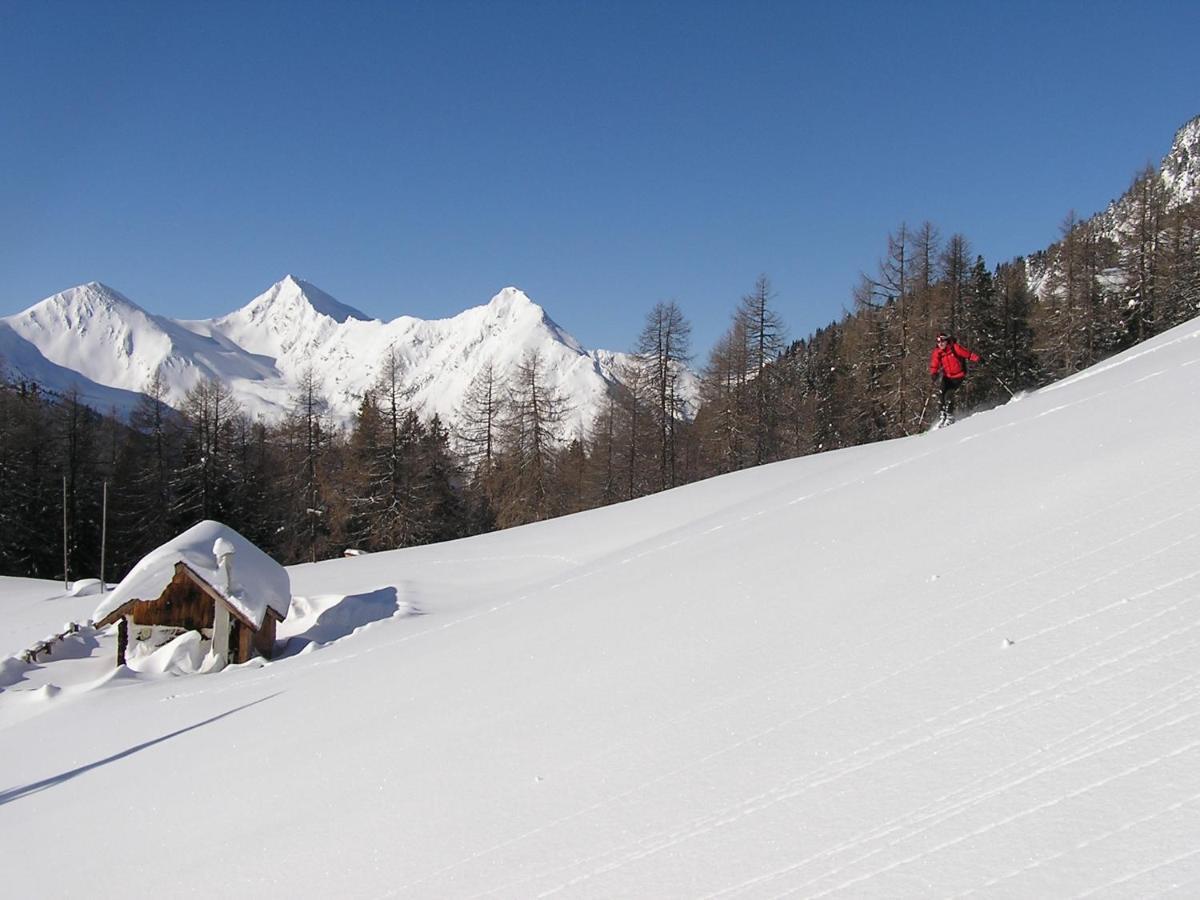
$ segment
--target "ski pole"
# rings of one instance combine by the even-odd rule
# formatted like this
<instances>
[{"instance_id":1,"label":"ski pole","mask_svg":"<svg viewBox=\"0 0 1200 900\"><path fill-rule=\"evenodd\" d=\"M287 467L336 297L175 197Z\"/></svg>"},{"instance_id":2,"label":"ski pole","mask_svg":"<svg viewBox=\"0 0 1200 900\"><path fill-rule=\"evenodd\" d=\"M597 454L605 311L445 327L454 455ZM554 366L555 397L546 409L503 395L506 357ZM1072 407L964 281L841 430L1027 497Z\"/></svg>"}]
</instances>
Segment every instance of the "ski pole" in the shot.
<instances>
[{"instance_id":1,"label":"ski pole","mask_svg":"<svg viewBox=\"0 0 1200 900\"><path fill-rule=\"evenodd\" d=\"M1010 397L1015 399L1016 395L1014 391L1008 386L1008 384L993 371L991 374L994 379L1009 393Z\"/></svg>"},{"instance_id":2,"label":"ski pole","mask_svg":"<svg viewBox=\"0 0 1200 900\"><path fill-rule=\"evenodd\" d=\"M929 405L929 403L933 395L931 391L930 393L926 395L925 401L918 419L918 428L923 428L924 417Z\"/></svg>"},{"instance_id":3,"label":"ski pole","mask_svg":"<svg viewBox=\"0 0 1200 900\"><path fill-rule=\"evenodd\" d=\"M1016 395L1014 391L1010 388L1006 382L996 374L989 362L985 362L981 364L990 373L991 377L999 383L1010 396L1010 398L1015 399Z\"/></svg>"}]
</instances>

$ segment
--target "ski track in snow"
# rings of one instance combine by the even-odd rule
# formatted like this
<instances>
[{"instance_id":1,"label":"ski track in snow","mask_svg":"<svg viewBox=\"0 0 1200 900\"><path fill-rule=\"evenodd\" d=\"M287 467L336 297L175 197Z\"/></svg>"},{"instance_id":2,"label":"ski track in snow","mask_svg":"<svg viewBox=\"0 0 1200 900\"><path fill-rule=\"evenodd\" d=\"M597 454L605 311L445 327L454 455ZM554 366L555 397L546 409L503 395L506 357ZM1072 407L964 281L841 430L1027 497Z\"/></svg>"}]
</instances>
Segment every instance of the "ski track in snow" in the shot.
<instances>
[{"instance_id":1,"label":"ski track in snow","mask_svg":"<svg viewBox=\"0 0 1200 900\"><path fill-rule=\"evenodd\" d=\"M1181 701L1145 715L1131 725L1123 718L1144 701L1140 700L1127 705L1012 763L994 770L962 787L942 795L912 812L891 820L784 868L707 896L712 897L733 896L747 889L781 878L815 862L828 860L848 851L861 849L865 844L901 833L899 837L796 887L803 888L865 861L906 840L910 840L950 818L1032 779L1054 771L1062 762L1033 769L1019 778L1009 780L983 791L975 792L971 790L1021 767L1081 738L1112 721L1118 722L1117 727L1083 745L1081 749L1091 751L1101 745L1097 742L1124 732L1180 705ZM1170 692L1188 682L1198 682L1197 676L1188 676L1159 691L1154 695ZM1050 698L1047 702L1092 689L1093 685L1084 684L1073 691ZM1190 647L1157 659L1157 661L1192 651ZM1198 688L1188 695L1189 700L1200 694ZM1027 711L1018 709L1011 712L1014 717ZM1076 755L1075 762L1085 757ZM917 825L922 828L902 829Z\"/></svg>"},{"instance_id":2,"label":"ski track in snow","mask_svg":"<svg viewBox=\"0 0 1200 900\"><path fill-rule=\"evenodd\" d=\"M781 729L788 727L813 714L883 684L913 668L925 665L943 655L996 631L995 627L990 628L963 639L957 644L944 648L937 653L903 669L890 672L856 690L831 699L821 706L804 711L798 715L784 720L771 728L729 745L717 752L695 760L688 768L705 764L722 755L732 753ZM952 609L972 603L981 602L996 594L1008 594L1015 588L1024 585L1046 575L1054 574L1066 566L1074 565L1112 551L1117 546L1158 528L1175 524L1183 516L1196 513L1200 506L1191 506L1184 510L1161 517L1142 527L1126 533L1116 540L1087 552L1080 554L1010 583L994 591L962 601ZM1026 610L1009 620L1009 625L1041 611L1049 606L1066 600L1089 588L1095 587L1119 572L1153 559L1173 549L1189 546L1200 537L1200 533L1191 533L1129 563L1123 564L1104 573L1077 587ZM761 803L766 797L757 797L744 802L748 808L742 811L727 810L725 816L714 821L708 821L681 835L670 835L666 841L653 845L647 852L654 853L674 847L680 842L704 833L714 827L720 827L745 815L760 811L764 808ZM1193 579L1198 576L1200 572L1194 572L1133 597L1121 599L1102 608L1023 636L1020 640L1026 640L1048 634L1059 629L1076 625L1088 618L1118 609L1133 601ZM850 758L893 743L905 735L936 722L936 717L884 738L855 752ZM1111 513L1114 508L1126 505L1133 501L1144 499L1144 495L1171 487L1172 481L1119 500L1105 507L1092 511L1085 518ZM582 879L604 874L619 865L636 861L648 853L643 849L633 853L619 863L605 867L562 885L540 896L546 896L562 889L574 886ZM899 753L903 753L946 735L940 732L915 742L907 744L882 756L870 760L864 765L873 765ZM1043 671L1057 667L1059 662L1021 677L989 692L989 695L1014 686ZM666 780L683 774L684 769L677 769L638 787L637 792L661 783ZM941 713L945 715L973 705L987 695L982 695ZM771 803L792 799L796 794L776 791L777 797ZM1039 690L1031 693L1010 705L1017 707L1043 691ZM847 768L831 776L835 778L854 774L859 768ZM1140 621L1119 632L1120 637L1142 625L1145 621ZM1136 655L1147 648L1139 646L1118 657ZM1088 645L1070 656L1073 658L1082 655L1094 646ZM1173 632L1172 636L1190 631L1199 623L1193 623L1181 631ZM1152 618L1177 610L1180 604L1156 614ZM548 874L544 873L522 880L521 885ZM818 786L827 782L828 778L814 780L810 786ZM1046 535L1028 539L1030 543L1045 541ZM626 799L632 792L628 791L609 800ZM821 664L814 662L802 668L813 668ZM1076 674L1065 680L1070 681L1084 676ZM577 814L582 815L595 809L592 807ZM585 861L577 861L567 868L576 866ZM846 648L840 647L835 652L844 652ZM885 634L874 641L887 639ZM559 821L553 825L563 825L566 821ZM853 482L847 482L837 487L844 487ZM762 689L756 689L750 693L759 693ZM969 719L960 724L971 724ZM999 707L991 713L1004 710ZM952 733L959 725L948 730ZM508 885L508 889L520 885ZM489 891L484 896L497 892ZM1112 639L1107 637L1102 643ZM949 614L947 609L942 615Z\"/></svg>"},{"instance_id":3,"label":"ski track in snow","mask_svg":"<svg viewBox=\"0 0 1200 900\"><path fill-rule=\"evenodd\" d=\"M707 896L732 896L746 888L782 877L816 861L860 848L864 844L900 832L900 836L888 843L798 886L784 896L827 879L917 836L955 816L1034 779L1053 774L1059 769L1139 739L1158 730L1200 717L1200 712L1191 713L1160 726L1139 731L1118 741L1111 739L1124 735L1135 727L1200 697L1200 687L1196 687L1183 699L1154 710L1132 724L1122 719L1116 728L1084 745L1071 756L1053 760L1021 776L980 792L967 794L961 789L942 796L913 812L788 867L739 886ZM1131 704L1014 763L993 771L969 786L1003 775L1025 763L1039 758L1060 745L1084 736L1101 725L1129 713L1144 700ZM1067 682L1081 678L1110 663L1106 661L1102 666L1076 673L1063 681L1031 693L1010 705L1004 718L1015 718L1029 713L1023 705L1035 695L1060 688ZM1095 682L1086 682L1072 691L1056 694L1043 701L1048 703L1091 690L1097 685L1144 667L1146 663L1139 664ZM1161 662L1174 656L1194 652L1194 645L1156 658L1150 662ZM1197 679L1193 675L1168 686L1173 690ZM1139 647L1125 655L1136 655L1147 647ZM902 827L922 825L905 832ZM1194 623L1186 631L1194 629L1199 623ZM886 868L872 874L882 874Z\"/></svg>"},{"instance_id":4,"label":"ski track in snow","mask_svg":"<svg viewBox=\"0 0 1200 900\"><path fill-rule=\"evenodd\" d=\"M1179 611L1195 598L1190 596L1092 644L1087 644L1065 658L1032 671L904 729L892 733L814 771L801 780L786 783L680 827L641 838L632 843L532 874L473 896L490 896L520 889L553 876L583 868L587 870L539 892L535 896L550 896L731 824L744 817L758 814L774 805L796 799L802 793L934 743L939 744L970 729L1025 714L1029 703L1048 703L1062 698L1064 689L1073 682L1083 681L1074 691L1091 690L1096 683L1085 680L1100 669L1117 664L1130 657L1137 657L1158 643L1194 633L1200 622L1192 622L1146 645L1138 644L1088 669L1073 672L1045 686L1030 689L1016 699L944 725L913 740L903 740L937 725L943 718L954 715L1053 670L1116 639L1126 637L1154 619ZM788 728L813 715L884 684L890 680L999 630L991 626L902 669L894 670L855 689L786 718L765 729L731 743L679 767L524 834L478 852L456 864L397 889L397 893L426 882L459 867L594 813L606 805L621 802L679 777L687 771L708 764ZM933 813L921 809L883 827L883 834L865 834L854 842L823 851L815 857L802 860L784 870L709 896L730 896L787 875L814 862L851 851L867 841L878 840L905 826L910 829L886 846L890 847L924 833L927 829L987 801L1024 782L1136 740L1149 733L1193 719L1200 713L1191 714L1116 742L1097 743L1082 754L1034 769L1020 778L955 801L961 790L936 800ZM997 594L1010 594L1012 590L1112 551L1117 546L1158 529L1176 525L1181 518L1198 513L1200 506L1194 506L1156 518L1107 544L1063 560L984 595L970 597L950 609L984 601ZM1200 537L1200 532L1193 532L1020 612L1004 624L1013 624L1104 583L1115 575L1175 550L1193 545ZM1198 570L1127 598L1122 598L1082 615L1077 615L1021 636L1018 643L1041 637L1062 629L1075 627L1086 620L1124 608L1127 604L1185 584L1200 576ZM1088 519L1144 499L1148 494L1170 488L1179 477L1096 509L1059 529L1063 530ZM962 838L973 837L1107 784L1109 779L979 829ZM956 844L948 842L837 886L834 890L842 890L862 881ZM1103 680L1118 678L1151 664L1195 649L1190 646L1136 664ZM772 687L768 683L721 701L721 706L738 702ZM784 896L840 873L843 868L836 868L785 892ZM781 682L822 664L815 660L773 680ZM1117 778L1158 764L1161 758L1133 768ZM640 557L680 542L675 540L647 549ZM886 849L882 847L845 865L855 865ZM1196 749L1190 744L1164 759ZM988 779L1003 775L1011 765L989 774ZM856 479L829 489L825 493L860 482ZM1190 702L1200 696L1200 690L1193 690L1185 699ZM1045 542L1044 534L1019 543ZM834 655L847 649L844 645L825 651ZM869 644L888 639L886 633L865 643ZM681 722L677 718L661 727L675 727ZM702 532L708 535L723 525ZM1097 723L1092 723L1085 731L1093 730ZM1185 700L1167 707L1172 710ZM690 715L709 711L707 707ZM1162 710L1150 714L1157 718ZM575 576L586 577L595 571Z\"/></svg>"}]
</instances>

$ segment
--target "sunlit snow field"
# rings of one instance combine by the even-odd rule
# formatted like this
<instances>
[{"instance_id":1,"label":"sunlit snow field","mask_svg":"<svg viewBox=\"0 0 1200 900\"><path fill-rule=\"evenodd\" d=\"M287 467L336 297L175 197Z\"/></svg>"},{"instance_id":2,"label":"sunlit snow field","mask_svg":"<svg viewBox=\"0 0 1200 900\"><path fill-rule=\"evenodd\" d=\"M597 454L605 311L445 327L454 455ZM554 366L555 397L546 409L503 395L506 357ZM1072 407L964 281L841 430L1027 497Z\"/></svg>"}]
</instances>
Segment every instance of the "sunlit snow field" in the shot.
<instances>
[{"instance_id":1,"label":"sunlit snow field","mask_svg":"<svg viewBox=\"0 0 1200 900\"><path fill-rule=\"evenodd\" d=\"M935 433L763 467L610 508L449 544L290 568L293 608L280 633L282 657L197 677L114 669L113 635L84 629L63 656L27 665L14 658L31 643L89 616L98 597L63 597L60 584L0 579L0 871L5 895L119 897L137 891L201 897L247 890L266 896L409 897L1125 897L1200 896L1200 323L1190 323L1075 377Z\"/></svg>"}]
</instances>

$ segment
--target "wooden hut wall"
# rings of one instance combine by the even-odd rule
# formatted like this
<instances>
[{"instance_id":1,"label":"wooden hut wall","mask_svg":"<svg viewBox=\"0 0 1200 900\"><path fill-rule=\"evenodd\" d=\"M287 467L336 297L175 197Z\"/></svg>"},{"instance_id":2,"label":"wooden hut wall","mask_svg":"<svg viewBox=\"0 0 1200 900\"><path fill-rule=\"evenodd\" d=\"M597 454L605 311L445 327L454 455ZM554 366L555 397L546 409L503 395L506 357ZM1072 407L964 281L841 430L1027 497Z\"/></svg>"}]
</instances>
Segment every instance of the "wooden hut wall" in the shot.
<instances>
[{"instance_id":1,"label":"wooden hut wall","mask_svg":"<svg viewBox=\"0 0 1200 900\"><path fill-rule=\"evenodd\" d=\"M276 621L272 614L265 615L261 629L256 632L234 617L231 622L230 661L234 663L246 662L257 655L269 660L273 658L276 630Z\"/></svg>"},{"instance_id":2,"label":"wooden hut wall","mask_svg":"<svg viewBox=\"0 0 1200 900\"><path fill-rule=\"evenodd\" d=\"M276 635L276 620L269 610L264 616L261 629L254 634L253 641L254 649L259 655L268 660L273 658Z\"/></svg>"},{"instance_id":3,"label":"wooden hut wall","mask_svg":"<svg viewBox=\"0 0 1200 900\"><path fill-rule=\"evenodd\" d=\"M235 619L232 621L233 633L230 646L234 648L231 662L241 663L250 659L252 655L253 637L253 631L243 623Z\"/></svg>"},{"instance_id":4,"label":"wooden hut wall","mask_svg":"<svg viewBox=\"0 0 1200 900\"><path fill-rule=\"evenodd\" d=\"M212 629L214 622L214 605L212 597L196 584L182 567L178 567L170 583L158 599L149 601L133 601L128 612L135 623L142 625L166 625L191 630Z\"/></svg>"}]
</instances>

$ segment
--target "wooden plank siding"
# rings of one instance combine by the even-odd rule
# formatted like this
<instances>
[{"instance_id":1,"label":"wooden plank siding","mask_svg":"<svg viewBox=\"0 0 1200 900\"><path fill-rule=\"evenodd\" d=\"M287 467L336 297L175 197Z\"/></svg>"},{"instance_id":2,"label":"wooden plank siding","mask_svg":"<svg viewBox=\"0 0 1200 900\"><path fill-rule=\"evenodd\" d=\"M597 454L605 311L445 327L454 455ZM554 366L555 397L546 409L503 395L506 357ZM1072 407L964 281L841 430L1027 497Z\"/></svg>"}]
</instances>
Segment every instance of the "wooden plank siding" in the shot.
<instances>
[{"instance_id":1,"label":"wooden plank siding","mask_svg":"<svg viewBox=\"0 0 1200 900\"><path fill-rule=\"evenodd\" d=\"M123 607L121 613L130 616L136 624L172 626L192 630L212 629L214 624L214 595L202 587L190 569L184 563L176 563L174 576L159 598L151 600L135 600Z\"/></svg>"}]
</instances>

